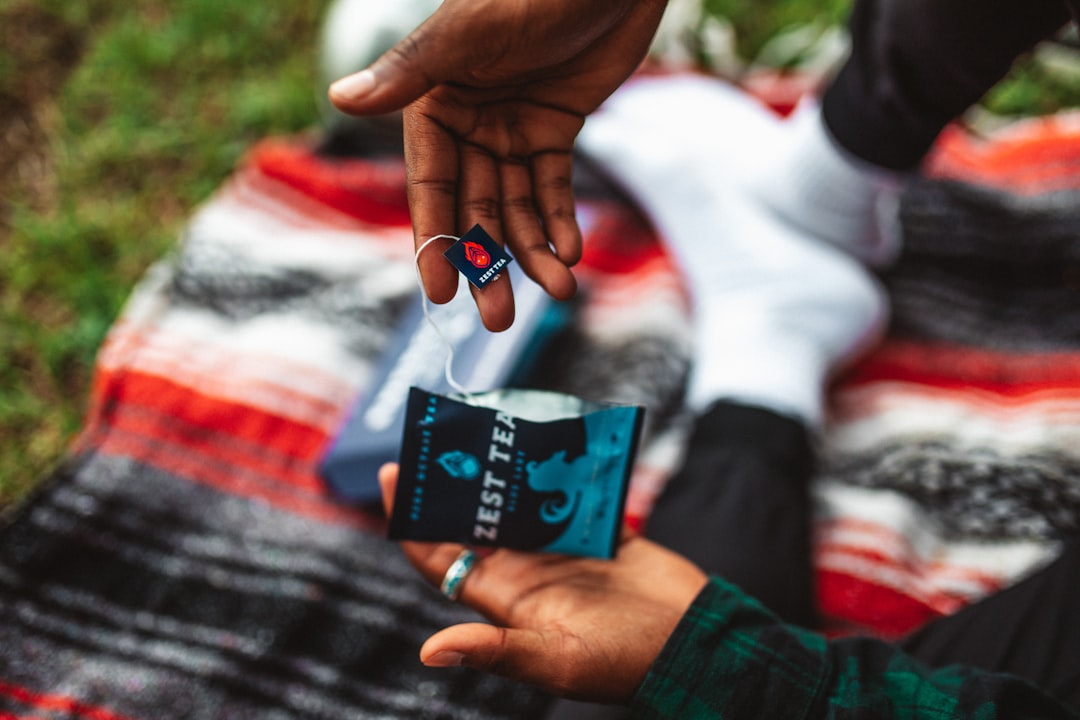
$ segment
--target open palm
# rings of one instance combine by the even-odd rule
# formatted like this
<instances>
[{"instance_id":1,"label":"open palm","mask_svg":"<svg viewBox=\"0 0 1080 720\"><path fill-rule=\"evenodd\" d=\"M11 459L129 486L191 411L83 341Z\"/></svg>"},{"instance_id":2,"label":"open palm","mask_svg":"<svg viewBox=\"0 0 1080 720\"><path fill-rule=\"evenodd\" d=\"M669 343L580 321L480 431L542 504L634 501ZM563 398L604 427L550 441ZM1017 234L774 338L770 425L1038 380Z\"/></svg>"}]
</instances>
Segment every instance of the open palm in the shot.
<instances>
[{"instance_id":1,"label":"open palm","mask_svg":"<svg viewBox=\"0 0 1080 720\"><path fill-rule=\"evenodd\" d=\"M421 647L421 660L430 665L464 665L514 678L566 697L605 702L628 702L679 621L707 580L705 575L690 562L641 537L625 536L614 561L498 550L480 560L464 583L460 600L479 611L495 624L472 623L453 626L436 633ZM402 542L406 556L430 582L437 584L463 547L457 544ZM389 512L397 479L397 466L385 466L379 476Z\"/></svg>"},{"instance_id":2,"label":"open palm","mask_svg":"<svg viewBox=\"0 0 1080 720\"><path fill-rule=\"evenodd\" d=\"M446 0L427 21L360 75L362 82L334 84L329 95L338 108L354 114L380 114L404 107L404 130L410 206L417 246L438 234L460 234L478 222L498 241L504 241L527 274L555 298L567 299L577 287L570 269L580 258L581 238L575 217L571 183L572 147L586 117L631 74L643 57L664 9L665 0L519 0ZM509 326L513 319L512 291L508 283L495 283L474 294L486 326L495 331ZM436 302L448 302L457 288L457 273L434 252L421 257L421 269L429 296Z\"/></svg>"}]
</instances>

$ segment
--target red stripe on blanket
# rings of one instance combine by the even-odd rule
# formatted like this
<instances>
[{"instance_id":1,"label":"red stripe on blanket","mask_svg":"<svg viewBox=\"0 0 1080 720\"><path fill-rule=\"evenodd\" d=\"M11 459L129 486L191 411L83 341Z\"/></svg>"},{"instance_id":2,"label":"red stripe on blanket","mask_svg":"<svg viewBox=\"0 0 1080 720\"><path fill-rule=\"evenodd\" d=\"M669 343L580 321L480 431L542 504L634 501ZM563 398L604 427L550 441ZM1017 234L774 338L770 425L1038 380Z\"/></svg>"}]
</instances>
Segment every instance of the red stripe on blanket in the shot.
<instances>
[{"instance_id":1,"label":"red stripe on blanket","mask_svg":"<svg viewBox=\"0 0 1080 720\"><path fill-rule=\"evenodd\" d=\"M947 128L928 157L924 167L929 175L958 179L978 185L990 186L1025 195L1080 188L1080 126L1080 115L1074 113L1031 119L1018 123L988 139L976 137L964 128L957 126Z\"/></svg>"},{"instance_id":2,"label":"red stripe on blanket","mask_svg":"<svg viewBox=\"0 0 1080 720\"><path fill-rule=\"evenodd\" d=\"M1017 398L1039 393L1055 392L1080 397L1080 352L1009 353L952 345L894 340L888 340L843 378L839 388L886 381L901 381L947 389L979 390L988 393Z\"/></svg>"},{"instance_id":3,"label":"red stripe on blanket","mask_svg":"<svg viewBox=\"0 0 1080 720\"><path fill-rule=\"evenodd\" d=\"M215 199L216 203L230 203L256 213L262 222L271 222L283 228L305 230L320 230L355 231L359 228L367 230L366 226L355 218L328 207L280 181L261 174L256 167L244 166L237 170L227 183L223 185Z\"/></svg>"},{"instance_id":4,"label":"red stripe on blanket","mask_svg":"<svg viewBox=\"0 0 1080 720\"><path fill-rule=\"evenodd\" d=\"M128 402L112 410L108 432L125 432L198 454L212 462L224 463L264 477L267 482L293 488L303 492L321 494L322 486L316 477L317 457L310 453L299 456L282 447L288 443L291 428L285 427L272 441L260 446L224 429L225 422L215 423L218 427L189 421L175 415L174 410L147 405L141 406ZM250 426L260 420L258 411L222 406L223 415L234 415L239 411L248 414ZM264 427L285 425L274 417Z\"/></svg>"},{"instance_id":5,"label":"red stripe on blanket","mask_svg":"<svg viewBox=\"0 0 1080 720\"><path fill-rule=\"evenodd\" d=\"M634 308L643 307L663 309L668 307L688 316L690 302L684 279L672 258L641 218L622 207L598 204L591 207L595 220L587 235L581 262L576 269L581 283L588 291L588 302L583 305L581 322L586 326L612 322L611 312L630 322L639 321L641 316Z\"/></svg>"},{"instance_id":6,"label":"red stripe on blanket","mask_svg":"<svg viewBox=\"0 0 1080 720\"><path fill-rule=\"evenodd\" d=\"M842 515L817 525L814 564L818 579L818 600L824 615L832 621L887 637L894 637L913 631L929 620L956 612L974 600L1000 590L1008 582L1001 574L970 564L959 563L938 549L917 550L909 534L878 522Z\"/></svg>"},{"instance_id":7,"label":"red stripe on blanket","mask_svg":"<svg viewBox=\"0 0 1080 720\"><path fill-rule=\"evenodd\" d=\"M905 588L912 597L942 613L953 611L971 597L984 595L1001 587L1000 579L980 570L921 555L912 545L913 538L907 534L876 522L849 517L838 517L817 527L816 560L818 566L840 572L845 564L860 568L864 578L875 578L876 582Z\"/></svg>"},{"instance_id":8,"label":"red stripe on blanket","mask_svg":"<svg viewBox=\"0 0 1080 720\"><path fill-rule=\"evenodd\" d=\"M1080 422L1080 396L1071 391L1040 391L1021 396L1006 396L968 388L943 389L938 387L900 382L881 382L874 384L844 388L829 399L829 424L838 431L843 424L866 421L877 422L880 440L887 441L889 433L902 432L904 425L915 434L942 433L958 439L973 431L975 436L984 435L989 431L1012 433L1006 439L1019 440L1015 433L1021 430L1040 433L1044 443L1055 438L1062 442L1077 435L1076 428ZM926 412L939 415L931 422L925 418ZM919 412L924 416L921 423L914 418Z\"/></svg>"},{"instance_id":9,"label":"red stripe on blanket","mask_svg":"<svg viewBox=\"0 0 1080 720\"><path fill-rule=\"evenodd\" d=\"M974 569L929 561L916 557L904 557L879 552L874 548L863 545L825 541L815 547L815 565L821 572L831 572L879 587L886 587L937 614L949 614L965 606L974 598L983 597L1000 589L1003 584L1000 579Z\"/></svg>"},{"instance_id":10,"label":"red stripe on blanket","mask_svg":"<svg viewBox=\"0 0 1080 720\"><path fill-rule=\"evenodd\" d=\"M405 170L403 160L394 158L383 162L371 159L351 160L322 158L312 153L309 148L282 141L266 141L257 145L251 152L250 163L266 176L278 180L327 206L368 223L390 226L406 226L411 223L406 194Z\"/></svg>"},{"instance_id":11,"label":"red stripe on blanket","mask_svg":"<svg viewBox=\"0 0 1080 720\"><path fill-rule=\"evenodd\" d=\"M164 437L172 428L186 427L191 429L183 433L208 446L226 441L267 450L281 456L314 462L329 439L324 431L288 418L268 413L250 405L208 395L160 376L131 371L111 372L101 368L96 379L94 404L101 410L95 414L95 424L114 426L121 422L134 422L135 408L143 408L143 414L153 413L158 416L146 421L162 426L154 431Z\"/></svg>"},{"instance_id":12,"label":"red stripe on blanket","mask_svg":"<svg viewBox=\"0 0 1080 720\"><path fill-rule=\"evenodd\" d=\"M645 220L628 210L613 205L597 204L591 208L596 211L595 221L587 235L579 267L584 270L623 276L633 274L641 267L660 260L672 265L670 258Z\"/></svg>"},{"instance_id":13,"label":"red stripe on blanket","mask_svg":"<svg viewBox=\"0 0 1080 720\"><path fill-rule=\"evenodd\" d=\"M136 324L119 321L111 331L99 355L92 394L93 406L100 407L111 401L108 394L125 381L125 373L165 378L177 385L196 387L204 395L258 409L267 414L280 416L325 433L336 432L357 389L340 377L305 363L254 352L243 352L209 339L161 327L143 328ZM296 382L296 378L303 378L302 384Z\"/></svg>"},{"instance_id":14,"label":"red stripe on blanket","mask_svg":"<svg viewBox=\"0 0 1080 720\"><path fill-rule=\"evenodd\" d=\"M212 462L227 464L267 478L267 482L295 488L307 492L321 492L322 487L314 473L318 456L328 439L326 435L286 419L264 413L248 406L230 403L206 396L163 379L128 372L108 403L107 417L103 418L107 433L124 432L199 455Z\"/></svg>"},{"instance_id":15,"label":"red stripe on blanket","mask_svg":"<svg viewBox=\"0 0 1080 720\"><path fill-rule=\"evenodd\" d=\"M128 371L115 377L102 371L99 381L110 389L100 393L94 419L80 441L81 448L134 459L193 482L209 485L223 492L262 501L286 511L330 523L369 527L371 519L337 503L328 493L318 471L318 463L329 436L321 431L249 406L204 395L162 378Z\"/></svg>"},{"instance_id":16,"label":"red stripe on blanket","mask_svg":"<svg viewBox=\"0 0 1080 720\"><path fill-rule=\"evenodd\" d=\"M877 585L862 578L834 571L818 569L816 579L819 609L827 620L839 620L842 624L855 630L868 631L881 637L891 639L900 637L918 628L940 615L928 606L899 591L884 585Z\"/></svg>"},{"instance_id":17,"label":"red stripe on blanket","mask_svg":"<svg viewBox=\"0 0 1080 720\"><path fill-rule=\"evenodd\" d=\"M963 602L965 596L982 595L1000 589L1002 583L999 577L975 568L924 557L913 548L914 533L908 528L898 530L873 520L863 520L856 517L853 510L848 510L849 515L820 522L816 528L816 550L819 562L825 561L828 556L836 557L845 556L873 561L914 577L938 580L932 585L924 585L920 600L942 612L949 612L956 609L956 603ZM950 592L932 589L940 586L945 582L966 588L963 592ZM904 582L905 587L919 588L917 584ZM942 553L934 552L935 557Z\"/></svg>"},{"instance_id":18,"label":"red stripe on blanket","mask_svg":"<svg viewBox=\"0 0 1080 720\"><path fill-rule=\"evenodd\" d=\"M6 696L31 708L51 713L65 713L89 720L131 720L128 716L118 714L99 706L94 705L63 695L52 693L40 693L21 686L10 684L0 681L0 695ZM14 718L27 716L5 715Z\"/></svg>"},{"instance_id":19,"label":"red stripe on blanket","mask_svg":"<svg viewBox=\"0 0 1080 720\"><path fill-rule=\"evenodd\" d=\"M629 276L603 276L592 274L581 283L588 289L589 299L581 311L583 318L598 313L615 313L629 324L640 322L640 315L636 309L643 308L654 310L672 310L688 318L690 313L690 300L681 277L675 273L666 260L656 259L651 264L641 267Z\"/></svg>"}]
</instances>

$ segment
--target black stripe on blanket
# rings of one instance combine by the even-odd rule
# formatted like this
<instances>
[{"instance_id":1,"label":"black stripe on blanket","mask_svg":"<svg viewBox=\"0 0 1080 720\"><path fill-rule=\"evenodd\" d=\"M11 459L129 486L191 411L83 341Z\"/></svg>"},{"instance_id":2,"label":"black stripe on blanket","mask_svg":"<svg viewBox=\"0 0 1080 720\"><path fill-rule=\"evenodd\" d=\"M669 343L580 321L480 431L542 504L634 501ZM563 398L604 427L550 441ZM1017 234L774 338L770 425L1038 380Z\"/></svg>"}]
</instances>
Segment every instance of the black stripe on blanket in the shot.
<instances>
[{"instance_id":1,"label":"black stripe on blanket","mask_svg":"<svg viewBox=\"0 0 1080 720\"><path fill-rule=\"evenodd\" d=\"M442 598L419 578L393 545L369 533L315 523L179 480L156 470L117 458L91 456L68 468L48 492L38 495L0 537L0 610L9 621L0 626L0 642L21 652L0 654L0 672L7 682L24 682L49 694L63 693L90 703L96 698L122 716L154 718L223 717L256 718L427 717L436 718L526 718L544 705L538 693L509 682L463 670L429 670L419 665L415 651L426 636L447 624L478 619L469 611ZM0 694L0 707L16 713L23 701Z\"/></svg>"},{"instance_id":2,"label":"black stripe on blanket","mask_svg":"<svg viewBox=\"0 0 1080 720\"><path fill-rule=\"evenodd\" d=\"M904 252L886 277L894 308L893 330L897 334L1014 351L1074 349L1080 345L1080 192L1070 191L1025 195L948 180L923 178L913 183L903 196L900 214L904 233Z\"/></svg>"},{"instance_id":3,"label":"black stripe on blanket","mask_svg":"<svg viewBox=\"0 0 1080 720\"><path fill-rule=\"evenodd\" d=\"M906 440L875 446L871 451L855 455L827 455L820 476L857 487L898 492L917 503L930 521L934 522L944 536L953 540L999 541L1023 539L1053 540L1080 533L1080 460L1054 451L1008 456L986 447L968 447L945 440Z\"/></svg>"}]
</instances>

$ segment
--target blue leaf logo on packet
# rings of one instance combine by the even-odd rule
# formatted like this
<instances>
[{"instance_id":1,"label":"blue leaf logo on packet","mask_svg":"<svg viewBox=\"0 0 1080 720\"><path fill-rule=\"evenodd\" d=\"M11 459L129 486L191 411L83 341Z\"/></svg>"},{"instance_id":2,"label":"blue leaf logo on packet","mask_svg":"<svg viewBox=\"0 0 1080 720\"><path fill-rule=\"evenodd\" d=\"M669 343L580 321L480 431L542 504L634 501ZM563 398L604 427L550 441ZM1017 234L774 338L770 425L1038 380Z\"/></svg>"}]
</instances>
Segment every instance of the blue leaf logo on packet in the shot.
<instances>
[{"instance_id":1,"label":"blue leaf logo on packet","mask_svg":"<svg viewBox=\"0 0 1080 720\"><path fill-rule=\"evenodd\" d=\"M482 469L478 458L470 454L455 450L444 453L436 460L450 476L459 479L475 479Z\"/></svg>"},{"instance_id":2,"label":"blue leaf logo on packet","mask_svg":"<svg viewBox=\"0 0 1080 720\"><path fill-rule=\"evenodd\" d=\"M400 461L401 470L389 530L390 538L487 546L605 558L613 557L621 531L627 489L644 413L643 408L596 403L557 393L527 390L500 390L475 395L445 396L410 388Z\"/></svg>"}]
</instances>

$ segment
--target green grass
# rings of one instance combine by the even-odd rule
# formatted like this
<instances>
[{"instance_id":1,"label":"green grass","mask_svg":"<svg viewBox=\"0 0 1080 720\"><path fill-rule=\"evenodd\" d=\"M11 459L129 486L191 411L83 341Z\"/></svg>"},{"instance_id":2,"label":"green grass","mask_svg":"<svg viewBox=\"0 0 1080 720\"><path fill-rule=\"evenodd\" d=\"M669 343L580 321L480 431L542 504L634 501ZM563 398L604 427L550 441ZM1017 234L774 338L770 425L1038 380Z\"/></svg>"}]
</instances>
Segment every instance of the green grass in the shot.
<instances>
[{"instance_id":1,"label":"green grass","mask_svg":"<svg viewBox=\"0 0 1080 720\"><path fill-rule=\"evenodd\" d=\"M707 11L714 15L728 19L737 30L738 49L741 56L751 58L755 56L768 39L780 30L812 21L819 21L826 24L841 24L845 21L850 5L850 0L770 0L766 2L755 2L751 0L703 0Z\"/></svg>"},{"instance_id":2,"label":"green grass","mask_svg":"<svg viewBox=\"0 0 1080 720\"><path fill-rule=\"evenodd\" d=\"M0 207L0 507L21 496L57 462L80 425L95 352L130 291L148 265L171 249L183 221L223 180L252 142L267 135L297 132L316 122L315 35L325 0L255 3L232 0L141 0L132 4L101 0L0 0L0 108L8 96L34 102L31 150L0 187L6 205ZM743 56L752 56L777 30L818 18L840 23L847 12L848 0L706 0L709 10L733 20ZM987 100L1000 112L1045 112L1067 105L1080 105L1077 79L1026 65ZM0 168L4 167L5 138L0 137ZM11 147L22 147L21 136L10 134ZM36 34L18 26L31 20Z\"/></svg>"},{"instance_id":3,"label":"green grass","mask_svg":"<svg viewBox=\"0 0 1080 720\"><path fill-rule=\"evenodd\" d=\"M95 352L129 292L148 264L168 251L188 213L220 184L252 141L271 134L291 133L311 126L317 118L314 36L324 0L293 0L287 3L244 3L225 0L176 0L139 3L35 1L0 3L0 18L47 18L53 29L67 33L65 47L79 54L78 63L53 97L32 97L39 108L35 118L46 141L35 159L46 167L12 182L0 222L0 473L0 505L18 497L57 462L81 422ZM38 48L0 54L0 92L33 94L35 89L19 88L20 78L50 58L34 56Z\"/></svg>"}]
</instances>

